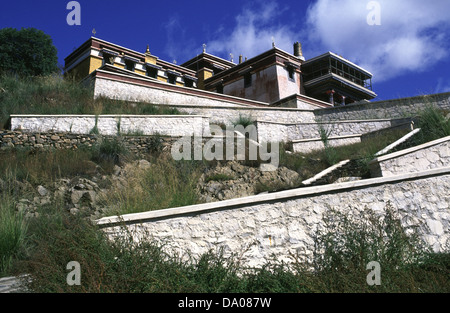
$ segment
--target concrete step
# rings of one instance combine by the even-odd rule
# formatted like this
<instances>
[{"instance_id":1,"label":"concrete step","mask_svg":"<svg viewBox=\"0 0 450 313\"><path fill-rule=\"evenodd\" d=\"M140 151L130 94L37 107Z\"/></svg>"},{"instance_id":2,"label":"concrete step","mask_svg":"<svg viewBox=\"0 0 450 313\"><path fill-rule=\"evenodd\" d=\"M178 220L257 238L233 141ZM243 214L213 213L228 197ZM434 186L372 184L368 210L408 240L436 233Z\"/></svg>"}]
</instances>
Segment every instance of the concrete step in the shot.
<instances>
[{"instance_id":1,"label":"concrete step","mask_svg":"<svg viewBox=\"0 0 450 313\"><path fill-rule=\"evenodd\" d=\"M317 174L313 177L301 183L305 186L329 183L328 178L333 174L339 171L343 171L347 170L350 172L354 172L354 169L352 170L355 164L354 160L344 160L332 166ZM375 156L379 156L385 154L406 141L419 132L420 132L420 128L417 128L402 137L393 143L389 145L375 154Z\"/></svg>"},{"instance_id":2,"label":"concrete step","mask_svg":"<svg viewBox=\"0 0 450 313\"><path fill-rule=\"evenodd\" d=\"M21 293L26 292L26 290L23 285L23 280L27 278L29 276L27 275L21 275L23 276L13 277L15 276L0 278L0 293Z\"/></svg>"},{"instance_id":3,"label":"concrete step","mask_svg":"<svg viewBox=\"0 0 450 313\"><path fill-rule=\"evenodd\" d=\"M310 178L302 182L303 185L307 186L319 181L320 180L334 171L342 167L351 161L349 160L344 160L330 167Z\"/></svg>"},{"instance_id":4,"label":"concrete step","mask_svg":"<svg viewBox=\"0 0 450 313\"><path fill-rule=\"evenodd\" d=\"M376 157L381 155L385 154L406 141L419 132L420 132L421 128L417 128L402 137L393 143L389 145L383 149L379 151L375 154Z\"/></svg>"}]
</instances>

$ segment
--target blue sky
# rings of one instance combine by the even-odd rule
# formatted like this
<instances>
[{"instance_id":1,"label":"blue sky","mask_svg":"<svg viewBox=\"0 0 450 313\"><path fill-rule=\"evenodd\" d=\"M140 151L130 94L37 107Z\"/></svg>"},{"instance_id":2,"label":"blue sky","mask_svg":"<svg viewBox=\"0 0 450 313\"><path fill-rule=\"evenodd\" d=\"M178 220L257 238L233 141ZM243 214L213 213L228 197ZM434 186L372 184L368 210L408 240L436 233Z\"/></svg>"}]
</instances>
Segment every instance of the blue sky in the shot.
<instances>
[{"instance_id":1,"label":"blue sky","mask_svg":"<svg viewBox=\"0 0 450 313\"><path fill-rule=\"evenodd\" d=\"M152 53L162 59L180 64L202 52L202 44L206 44L207 52L230 60L230 52L236 61L240 54L249 58L270 49L273 41L277 47L292 53L292 45L296 40L302 43L305 59L330 51L339 54L373 73L373 88L380 100L450 91L450 0L381 0L377 1L361 0L318 0L304 1L292 0L262 1L214 0L154 1L132 0L125 1L109 0L79 0L81 25L69 25L65 19L71 11L66 8L69 1L63 0L30 1L16 0L2 3L0 13L0 28L9 27L17 28L28 27L40 29L51 36L58 51L59 62L63 65L65 57L92 35L92 29L96 29L96 37L139 51L144 52L148 43ZM368 16L379 23L369 26Z\"/></svg>"}]
</instances>

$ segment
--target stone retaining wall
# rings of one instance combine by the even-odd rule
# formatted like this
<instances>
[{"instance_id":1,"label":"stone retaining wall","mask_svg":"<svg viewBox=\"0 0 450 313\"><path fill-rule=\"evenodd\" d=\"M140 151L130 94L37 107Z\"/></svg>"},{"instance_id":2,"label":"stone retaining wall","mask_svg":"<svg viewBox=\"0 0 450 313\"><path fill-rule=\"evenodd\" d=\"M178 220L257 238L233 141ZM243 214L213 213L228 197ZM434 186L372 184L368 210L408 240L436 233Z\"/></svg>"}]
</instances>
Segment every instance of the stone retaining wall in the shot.
<instances>
[{"instance_id":1,"label":"stone retaining wall","mask_svg":"<svg viewBox=\"0 0 450 313\"><path fill-rule=\"evenodd\" d=\"M205 116L209 118L211 124L218 124L233 125L234 122L238 121L240 117L247 117L254 121L269 121L279 123L300 123L315 122L314 114L312 110L306 110L287 108L273 108L243 107L215 106L199 106L177 105L171 105L171 107L175 108L179 111L185 113Z\"/></svg>"},{"instance_id":2,"label":"stone retaining wall","mask_svg":"<svg viewBox=\"0 0 450 313\"><path fill-rule=\"evenodd\" d=\"M321 138L314 138L313 139L295 140L292 141L292 152L297 153L309 153L316 150L321 150L326 148ZM339 137L332 137L328 138L328 144L333 147L355 144L361 142L361 135L356 134L356 135L343 136Z\"/></svg>"},{"instance_id":3,"label":"stone retaining wall","mask_svg":"<svg viewBox=\"0 0 450 313\"><path fill-rule=\"evenodd\" d=\"M109 136L89 134L78 134L58 132L36 133L32 133L17 131L10 131L4 130L0 132L0 150L5 150L13 148L19 148L44 150L55 149L77 149L81 147L91 147L103 140L111 140L118 136ZM159 136L121 136L120 141L128 151L137 155L142 156L152 151L157 146L163 150L169 149L175 141L179 139L175 137ZM160 142L155 143L155 139Z\"/></svg>"},{"instance_id":4,"label":"stone retaining wall","mask_svg":"<svg viewBox=\"0 0 450 313\"><path fill-rule=\"evenodd\" d=\"M79 134L59 132L26 132L20 131L0 130L0 151L15 148L21 148L39 150L64 149L77 149L81 147L91 147L94 145L99 144L104 140L111 140L119 138L119 141L127 151L139 157L145 157L148 153L155 152L155 148L160 151L171 152L172 146L178 141L183 142L188 139L193 137L178 137L154 135L123 135L119 136L115 135ZM203 136L195 138L201 139L202 148L207 143L212 144L216 139L221 145L227 138L219 136ZM195 145L200 143L193 140L187 140L191 146L191 151L194 151Z\"/></svg>"},{"instance_id":5,"label":"stone retaining wall","mask_svg":"<svg viewBox=\"0 0 450 313\"><path fill-rule=\"evenodd\" d=\"M222 248L226 256L234 254L239 256L244 265L260 266L273 257L280 261L292 262L292 255L303 254L307 257L311 257L314 246L313 238L317 230L323 226L324 215L332 209L355 217L366 208L372 209L376 214L383 215L389 202L399 217L403 226L417 226L420 235L436 252L449 248L450 216L448 212L450 205L450 167L385 178L378 178L337 184L303 188L205 204L125 215L118 217L106 217L96 221L112 237L121 235L123 230L120 225L125 225L126 229L133 233L136 241L153 239L167 244L168 248L197 257L211 249L215 250Z\"/></svg>"},{"instance_id":6,"label":"stone retaining wall","mask_svg":"<svg viewBox=\"0 0 450 313\"><path fill-rule=\"evenodd\" d=\"M450 93L443 93L439 94L436 94L391 100L352 104L351 105L331 107L331 108L318 109L314 111L317 121L325 122L325 121L348 120L375 119L395 118L412 117L417 115L422 110L429 106L433 106L441 108L441 109L450 110Z\"/></svg>"},{"instance_id":7,"label":"stone retaining wall","mask_svg":"<svg viewBox=\"0 0 450 313\"><path fill-rule=\"evenodd\" d=\"M389 176L397 175L401 173L415 172L442 167L450 166L450 136L439 139L417 146L382 156L375 159L369 163L372 177Z\"/></svg>"},{"instance_id":8,"label":"stone retaining wall","mask_svg":"<svg viewBox=\"0 0 450 313\"><path fill-rule=\"evenodd\" d=\"M287 142L295 140L310 139L315 139L320 138L320 128L322 127L330 137L339 137L353 135L361 135L402 124L412 121L408 118L404 119L388 119L366 120L333 121L322 123L298 123L294 124L282 123L278 123L266 121L257 121L258 139L260 142L269 141L280 141Z\"/></svg>"},{"instance_id":9,"label":"stone retaining wall","mask_svg":"<svg viewBox=\"0 0 450 313\"><path fill-rule=\"evenodd\" d=\"M34 133L30 132L14 131L4 130L0 132L0 149L20 148L41 149L48 149L52 148L59 149L75 149L83 145L89 147L93 145L98 141L99 137L98 135L62 133L60 132Z\"/></svg>"},{"instance_id":10,"label":"stone retaining wall","mask_svg":"<svg viewBox=\"0 0 450 313\"><path fill-rule=\"evenodd\" d=\"M20 130L30 132L69 132L75 134L85 134L96 133L104 135L131 134L153 135L157 134L161 135L178 137L191 135L200 136L204 134L209 134L209 126L208 119L201 116L189 115L88 115L11 115L11 130Z\"/></svg>"}]
</instances>

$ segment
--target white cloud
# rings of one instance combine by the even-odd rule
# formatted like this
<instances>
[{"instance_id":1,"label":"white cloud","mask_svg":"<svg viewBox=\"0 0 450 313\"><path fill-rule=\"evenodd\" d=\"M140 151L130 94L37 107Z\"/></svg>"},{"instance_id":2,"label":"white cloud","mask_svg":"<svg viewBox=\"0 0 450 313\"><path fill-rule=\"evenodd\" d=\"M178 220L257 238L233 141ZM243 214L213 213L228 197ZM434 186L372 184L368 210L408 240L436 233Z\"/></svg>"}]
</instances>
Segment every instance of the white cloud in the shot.
<instances>
[{"instance_id":1,"label":"white cloud","mask_svg":"<svg viewBox=\"0 0 450 313\"><path fill-rule=\"evenodd\" d=\"M171 62L175 61L179 64L187 60L186 58L193 57L192 52L201 49L197 45L195 41L190 40L190 37L185 27L183 27L183 20L176 12L168 18L167 22L162 25L162 27L166 35L166 41L164 49L164 53L169 59L165 60Z\"/></svg>"},{"instance_id":2,"label":"white cloud","mask_svg":"<svg viewBox=\"0 0 450 313\"><path fill-rule=\"evenodd\" d=\"M434 93L441 93L450 92L450 79L445 79L441 77L439 78L438 79L437 84L435 88Z\"/></svg>"},{"instance_id":3,"label":"white cloud","mask_svg":"<svg viewBox=\"0 0 450 313\"><path fill-rule=\"evenodd\" d=\"M179 35L183 36L183 29L181 25L179 16L175 14L169 17L167 21L163 26L165 30L167 38L165 49L165 53L171 58L170 62L171 61L175 60L179 53L179 46L177 38Z\"/></svg>"},{"instance_id":4,"label":"white cloud","mask_svg":"<svg viewBox=\"0 0 450 313\"><path fill-rule=\"evenodd\" d=\"M218 55L229 60L229 54L232 53L236 63L239 55L250 58L259 54L272 48L272 37L276 46L281 49L291 52L296 35L291 25L281 24L277 24L273 22L288 8L280 6L277 2L253 2L251 7L247 6L243 10L235 19L236 25L231 29L222 28L216 34L216 38L207 43L207 52Z\"/></svg>"},{"instance_id":5,"label":"white cloud","mask_svg":"<svg viewBox=\"0 0 450 313\"><path fill-rule=\"evenodd\" d=\"M379 0L381 24L372 26L367 23L367 16L371 12L366 6L370 1L340 0L319 0L308 8L307 15L308 33L308 45L303 49L308 52L307 58L328 51L332 51L339 54L372 72L377 82L390 79L408 72L419 72L426 69L448 56L448 30L450 26L450 0L435 0L431 2L420 0Z\"/></svg>"}]
</instances>

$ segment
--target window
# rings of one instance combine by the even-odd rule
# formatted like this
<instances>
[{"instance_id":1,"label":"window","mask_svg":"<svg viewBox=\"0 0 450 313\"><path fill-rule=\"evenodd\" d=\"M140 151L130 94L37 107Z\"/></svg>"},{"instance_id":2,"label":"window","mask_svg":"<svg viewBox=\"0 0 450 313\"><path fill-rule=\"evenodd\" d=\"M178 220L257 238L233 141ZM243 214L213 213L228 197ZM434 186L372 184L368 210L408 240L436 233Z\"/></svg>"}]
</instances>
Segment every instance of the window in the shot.
<instances>
[{"instance_id":1,"label":"window","mask_svg":"<svg viewBox=\"0 0 450 313\"><path fill-rule=\"evenodd\" d=\"M183 75L184 81L184 85L185 87L194 88L196 87L197 79L196 77L189 75L185 74Z\"/></svg>"},{"instance_id":2,"label":"window","mask_svg":"<svg viewBox=\"0 0 450 313\"><path fill-rule=\"evenodd\" d=\"M153 78L157 78L158 70L155 68L151 67L147 67L146 74L148 76Z\"/></svg>"},{"instance_id":3,"label":"window","mask_svg":"<svg viewBox=\"0 0 450 313\"><path fill-rule=\"evenodd\" d=\"M173 74L169 74L167 75L168 77L168 83L173 84L177 83L176 82L176 76Z\"/></svg>"},{"instance_id":4,"label":"window","mask_svg":"<svg viewBox=\"0 0 450 313\"><path fill-rule=\"evenodd\" d=\"M104 63L105 64L109 64L113 65L114 64L115 56L113 55L104 53L103 55Z\"/></svg>"},{"instance_id":5,"label":"window","mask_svg":"<svg viewBox=\"0 0 450 313\"><path fill-rule=\"evenodd\" d=\"M224 85L220 84L216 86L216 92L220 94L223 94L224 90L223 91L223 86Z\"/></svg>"},{"instance_id":6,"label":"window","mask_svg":"<svg viewBox=\"0 0 450 313\"><path fill-rule=\"evenodd\" d=\"M294 67L290 66L287 67L289 68L287 68L289 80L296 82L295 81L295 71Z\"/></svg>"},{"instance_id":7,"label":"window","mask_svg":"<svg viewBox=\"0 0 450 313\"><path fill-rule=\"evenodd\" d=\"M125 69L129 70L130 71L134 71L135 67L135 63L133 61L129 60L126 59L125 62Z\"/></svg>"},{"instance_id":8,"label":"window","mask_svg":"<svg viewBox=\"0 0 450 313\"><path fill-rule=\"evenodd\" d=\"M119 54L115 52L107 49L102 48L103 60L103 65L107 64L114 65L115 61L115 57Z\"/></svg>"},{"instance_id":9,"label":"window","mask_svg":"<svg viewBox=\"0 0 450 313\"><path fill-rule=\"evenodd\" d=\"M244 75L244 88L250 87L252 84L252 77L251 73L247 73L245 74Z\"/></svg>"}]
</instances>

